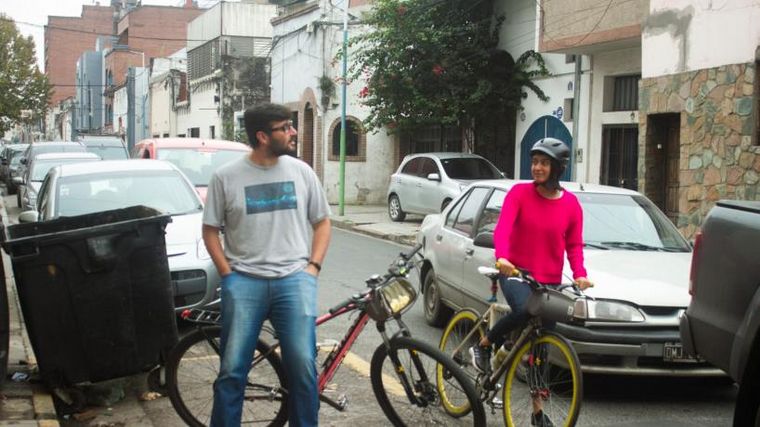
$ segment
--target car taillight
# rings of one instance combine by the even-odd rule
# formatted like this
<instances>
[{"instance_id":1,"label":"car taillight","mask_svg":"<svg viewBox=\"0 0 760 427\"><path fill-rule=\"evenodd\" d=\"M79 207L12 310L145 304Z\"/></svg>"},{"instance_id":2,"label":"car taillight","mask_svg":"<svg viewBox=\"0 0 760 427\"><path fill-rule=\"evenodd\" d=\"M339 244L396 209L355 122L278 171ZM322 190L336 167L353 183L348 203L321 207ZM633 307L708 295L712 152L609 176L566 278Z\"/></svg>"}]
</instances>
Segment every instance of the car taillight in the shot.
<instances>
[{"instance_id":1,"label":"car taillight","mask_svg":"<svg viewBox=\"0 0 760 427\"><path fill-rule=\"evenodd\" d=\"M698 264L698 260L703 237L703 233L698 232L695 237L694 247L693 250L691 263L689 285L689 294L694 296L696 292L696 286L695 282Z\"/></svg>"}]
</instances>

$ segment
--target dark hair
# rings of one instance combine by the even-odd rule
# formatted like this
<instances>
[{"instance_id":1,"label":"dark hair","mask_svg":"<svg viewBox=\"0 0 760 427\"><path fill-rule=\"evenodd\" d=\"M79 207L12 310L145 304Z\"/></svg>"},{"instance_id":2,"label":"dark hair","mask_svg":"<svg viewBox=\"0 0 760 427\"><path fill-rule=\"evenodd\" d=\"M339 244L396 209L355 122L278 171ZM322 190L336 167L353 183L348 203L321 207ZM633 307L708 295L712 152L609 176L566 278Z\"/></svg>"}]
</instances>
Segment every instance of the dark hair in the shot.
<instances>
[{"instance_id":1,"label":"dark hair","mask_svg":"<svg viewBox=\"0 0 760 427\"><path fill-rule=\"evenodd\" d=\"M553 191L556 190L563 190L559 182L561 176L564 172L565 168L559 161L555 159L550 157L550 170L549 177L545 184L544 184L546 188Z\"/></svg>"},{"instance_id":2,"label":"dark hair","mask_svg":"<svg viewBox=\"0 0 760 427\"><path fill-rule=\"evenodd\" d=\"M259 143L256 137L257 132L262 131L267 133L271 131L272 122L287 120L291 118L291 110L284 105L271 103L264 103L252 107L246 110L244 114L244 124L249 143L253 148L257 147Z\"/></svg>"}]
</instances>

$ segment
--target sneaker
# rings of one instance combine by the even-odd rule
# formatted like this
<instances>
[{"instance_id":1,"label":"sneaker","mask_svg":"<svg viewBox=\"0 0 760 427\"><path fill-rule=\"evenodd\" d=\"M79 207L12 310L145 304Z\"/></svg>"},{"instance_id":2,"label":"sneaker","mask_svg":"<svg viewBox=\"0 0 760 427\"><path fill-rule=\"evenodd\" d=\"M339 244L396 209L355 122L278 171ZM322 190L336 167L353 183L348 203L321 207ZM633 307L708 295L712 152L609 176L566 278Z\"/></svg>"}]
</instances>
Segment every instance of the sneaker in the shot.
<instances>
[{"instance_id":1,"label":"sneaker","mask_svg":"<svg viewBox=\"0 0 760 427\"><path fill-rule=\"evenodd\" d=\"M472 346L469 350L472 360L472 364L478 371L485 374L490 367L491 350L490 346L486 347L481 346L477 344Z\"/></svg>"},{"instance_id":2,"label":"sneaker","mask_svg":"<svg viewBox=\"0 0 760 427\"><path fill-rule=\"evenodd\" d=\"M541 410L537 413L531 414L531 425L539 427L554 427L554 424L550 420L548 416Z\"/></svg>"}]
</instances>

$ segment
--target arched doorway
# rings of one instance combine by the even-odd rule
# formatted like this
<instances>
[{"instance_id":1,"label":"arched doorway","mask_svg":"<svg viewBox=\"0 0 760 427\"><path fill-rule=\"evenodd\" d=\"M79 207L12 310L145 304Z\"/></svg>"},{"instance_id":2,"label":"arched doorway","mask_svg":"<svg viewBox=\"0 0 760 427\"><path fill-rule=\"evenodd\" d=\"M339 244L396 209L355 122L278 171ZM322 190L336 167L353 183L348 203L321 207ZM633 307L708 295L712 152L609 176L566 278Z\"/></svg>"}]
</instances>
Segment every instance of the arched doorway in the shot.
<instances>
[{"instance_id":1,"label":"arched doorway","mask_svg":"<svg viewBox=\"0 0 760 427\"><path fill-rule=\"evenodd\" d=\"M531 175L530 171L531 165L531 160L530 151L534 143L545 137L550 137L558 139L566 143L571 150L573 149L572 136L562 121L553 116L547 115L539 118L533 122L526 132L522 139L520 153L520 179L531 179ZM564 173L560 179L564 181L570 181L572 164L569 164Z\"/></svg>"},{"instance_id":2,"label":"arched doorway","mask_svg":"<svg viewBox=\"0 0 760 427\"><path fill-rule=\"evenodd\" d=\"M304 109L303 122L300 132L300 138L299 138L302 148L301 156L303 161L313 168L314 166L314 111L311 104L307 103Z\"/></svg>"}]
</instances>

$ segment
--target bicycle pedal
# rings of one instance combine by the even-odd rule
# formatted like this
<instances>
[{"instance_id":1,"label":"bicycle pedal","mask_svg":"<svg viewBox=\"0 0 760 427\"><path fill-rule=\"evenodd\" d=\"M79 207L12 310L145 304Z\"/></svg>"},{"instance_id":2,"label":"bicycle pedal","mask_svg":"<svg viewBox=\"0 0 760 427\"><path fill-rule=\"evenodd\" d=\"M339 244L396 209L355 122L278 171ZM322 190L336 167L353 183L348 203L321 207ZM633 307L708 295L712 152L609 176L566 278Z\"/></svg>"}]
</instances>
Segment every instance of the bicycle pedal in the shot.
<instances>
[{"instance_id":1,"label":"bicycle pedal","mask_svg":"<svg viewBox=\"0 0 760 427\"><path fill-rule=\"evenodd\" d=\"M340 412L341 411L345 410L348 406L349 403L347 395L343 394L338 397L337 402L336 402L339 407Z\"/></svg>"},{"instance_id":2,"label":"bicycle pedal","mask_svg":"<svg viewBox=\"0 0 760 427\"><path fill-rule=\"evenodd\" d=\"M503 403L502 399L501 399L496 396L495 395L491 402L492 412L496 413L495 412L496 409L503 409Z\"/></svg>"}]
</instances>

